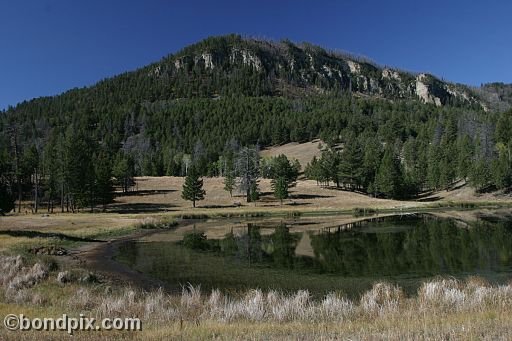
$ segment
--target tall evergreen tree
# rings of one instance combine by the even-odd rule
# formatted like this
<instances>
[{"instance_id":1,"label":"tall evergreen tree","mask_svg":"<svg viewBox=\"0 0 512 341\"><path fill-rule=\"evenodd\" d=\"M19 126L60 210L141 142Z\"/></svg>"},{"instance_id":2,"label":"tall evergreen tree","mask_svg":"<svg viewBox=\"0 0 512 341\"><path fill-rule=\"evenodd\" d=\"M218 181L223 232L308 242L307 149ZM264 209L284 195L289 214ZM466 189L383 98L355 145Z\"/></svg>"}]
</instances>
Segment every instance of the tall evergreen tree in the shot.
<instances>
[{"instance_id":1,"label":"tall evergreen tree","mask_svg":"<svg viewBox=\"0 0 512 341\"><path fill-rule=\"evenodd\" d=\"M206 193L203 187L203 180L199 176L197 171L193 166L188 172L188 174L185 179L185 182L183 186L182 194L182 198L189 201L193 201L193 207L196 208L196 201L204 200L204 197Z\"/></svg>"},{"instance_id":2,"label":"tall evergreen tree","mask_svg":"<svg viewBox=\"0 0 512 341\"><path fill-rule=\"evenodd\" d=\"M469 136L465 134L465 135L460 138L457 143L458 152L457 155L458 159L457 160L457 176L462 179L466 180L470 174L473 158L474 148L471 140Z\"/></svg>"},{"instance_id":3,"label":"tall evergreen tree","mask_svg":"<svg viewBox=\"0 0 512 341\"><path fill-rule=\"evenodd\" d=\"M318 186L320 182L320 165L318 160L316 156L314 156L310 163L307 164L304 170L304 174L307 179L316 180Z\"/></svg>"},{"instance_id":4,"label":"tall evergreen tree","mask_svg":"<svg viewBox=\"0 0 512 341\"><path fill-rule=\"evenodd\" d=\"M131 157L127 156L120 152L116 156L113 166L112 173L116 180L117 185L121 186L123 192L128 192L131 187L135 184L134 176L135 174L134 163Z\"/></svg>"},{"instance_id":5,"label":"tall evergreen tree","mask_svg":"<svg viewBox=\"0 0 512 341\"><path fill-rule=\"evenodd\" d=\"M283 200L288 198L289 194L289 185L288 181L285 177L281 176L277 178L272 180L271 185L276 199L280 200L281 205L283 204Z\"/></svg>"},{"instance_id":6,"label":"tall evergreen tree","mask_svg":"<svg viewBox=\"0 0 512 341\"><path fill-rule=\"evenodd\" d=\"M295 186L298 176L300 169L300 163L296 162L291 162L283 153L280 156L274 157L270 160L269 173L269 177L273 179L282 178L287 182L289 188Z\"/></svg>"},{"instance_id":7,"label":"tall evergreen tree","mask_svg":"<svg viewBox=\"0 0 512 341\"><path fill-rule=\"evenodd\" d=\"M362 150L359 142L352 132L345 141L338 168L339 176L344 186L351 190L359 189L363 183L363 159Z\"/></svg>"},{"instance_id":8,"label":"tall evergreen tree","mask_svg":"<svg viewBox=\"0 0 512 341\"><path fill-rule=\"evenodd\" d=\"M6 151L0 150L0 214L5 214L3 213L10 212L15 206L15 198L14 187L14 174L12 170L12 166L9 164L8 157Z\"/></svg>"},{"instance_id":9,"label":"tall evergreen tree","mask_svg":"<svg viewBox=\"0 0 512 341\"><path fill-rule=\"evenodd\" d=\"M492 179L492 174L490 171L488 161L483 158L478 158L474 163L470 173L470 182L477 190L481 190L487 187Z\"/></svg>"},{"instance_id":10,"label":"tall evergreen tree","mask_svg":"<svg viewBox=\"0 0 512 341\"><path fill-rule=\"evenodd\" d=\"M324 173L322 177L326 177L328 182L330 180L335 183L336 187L340 188L340 180L339 171L338 171L341 160L339 152L333 149L330 149L323 151L321 156L322 172Z\"/></svg>"},{"instance_id":11,"label":"tall evergreen tree","mask_svg":"<svg viewBox=\"0 0 512 341\"><path fill-rule=\"evenodd\" d=\"M52 134L48 142L45 147L45 152L44 150L45 157L43 165L44 172L46 176L46 194L48 201L47 208L49 212L53 213L54 207L54 201L58 198L60 190L59 181L59 170L61 161L58 153L57 144L57 134Z\"/></svg>"},{"instance_id":12,"label":"tall evergreen tree","mask_svg":"<svg viewBox=\"0 0 512 341\"><path fill-rule=\"evenodd\" d=\"M428 147L428 160L427 177L427 181L430 188L435 189L439 189L441 186L441 168L440 170L442 160L441 153L439 146L433 144Z\"/></svg>"},{"instance_id":13,"label":"tall evergreen tree","mask_svg":"<svg viewBox=\"0 0 512 341\"><path fill-rule=\"evenodd\" d=\"M108 203L112 202L114 196L114 192L112 176L112 171L111 162L108 155L104 152L100 152L100 154L96 157L94 161L95 175L95 191L98 201L98 203L102 205L102 210L105 211Z\"/></svg>"},{"instance_id":14,"label":"tall evergreen tree","mask_svg":"<svg viewBox=\"0 0 512 341\"><path fill-rule=\"evenodd\" d=\"M363 186L368 189L368 193L375 193L375 188L374 183L376 175L380 166L380 162L382 157L382 145L375 136L370 135L366 137L364 146L363 167Z\"/></svg>"},{"instance_id":15,"label":"tall evergreen tree","mask_svg":"<svg viewBox=\"0 0 512 341\"><path fill-rule=\"evenodd\" d=\"M232 194L236 184L236 178L235 178L232 170L228 170L225 175L224 180L224 191L225 189L229 193L231 197L234 195Z\"/></svg>"},{"instance_id":16,"label":"tall evergreen tree","mask_svg":"<svg viewBox=\"0 0 512 341\"><path fill-rule=\"evenodd\" d=\"M393 151L391 147L387 147L385 151L378 171L376 175L375 184L376 191L388 198L395 198L400 195L401 173L398 159L395 156Z\"/></svg>"}]
</instances>

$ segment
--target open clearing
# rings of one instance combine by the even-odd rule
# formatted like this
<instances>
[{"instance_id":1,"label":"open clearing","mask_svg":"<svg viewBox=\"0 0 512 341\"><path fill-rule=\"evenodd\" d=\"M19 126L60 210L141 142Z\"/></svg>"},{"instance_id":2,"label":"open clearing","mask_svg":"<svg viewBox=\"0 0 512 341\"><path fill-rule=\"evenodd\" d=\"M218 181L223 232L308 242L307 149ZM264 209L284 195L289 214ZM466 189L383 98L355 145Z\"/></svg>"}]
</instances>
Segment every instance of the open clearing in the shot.
<instances>
[{"instance_id":1,"label":"open clearing","mask_svg":"<svg viewBox=\"0 0 512 341\"><path fill-rule=\"evenodd\" d=\"M182 212L197 212L206 210L233 209L235 204L242 205L237 209L250 208L254 210L280 210L293 211L336 210L349 210L355 207L384 208L403 208L426 204L410 201L399 201L373 198L363 194L339 190L334 188L321 188L312 180L299 180L296 187L291 189L291 198L284 201L282 206L273 196L269 179L260 180L259 185L261 192L260 202L252 203L246 203L245 197L240 193L234 192L232 198L224 189L223 178L204 178L204 188L206 192L205 200L196 203L197 209L192 208L192 203L181 198L181 191L185 178L177 177L142 177L137 179L137 187L135 192L119 196L114 203L109 207L109 211L121 213Z\"/></svg>"},{"instance_id":2,"label":"open clearing","mask_svg":"<svg viewBox=\"0 0 512 341\"><path fill-rule=\"evenodd\" d=\"M321 149L318 147L323 145L323 141L317 139L310 142L300 143L295 142L289 143L279 146L275 146L261 151L260 154L263 157L274 157L282 154L286 155L288 159L296 159L300 162L303 171L306 166L315 156L318 158L321 156Z\"/></svg>"}]
</instances>

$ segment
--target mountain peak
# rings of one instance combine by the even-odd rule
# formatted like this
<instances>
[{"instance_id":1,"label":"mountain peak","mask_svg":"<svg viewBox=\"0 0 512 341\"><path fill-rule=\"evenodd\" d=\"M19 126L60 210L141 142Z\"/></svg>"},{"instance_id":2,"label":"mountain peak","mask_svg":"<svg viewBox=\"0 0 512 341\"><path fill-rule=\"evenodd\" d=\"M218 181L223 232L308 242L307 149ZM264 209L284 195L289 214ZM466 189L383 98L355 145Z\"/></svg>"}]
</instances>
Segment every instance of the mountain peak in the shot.
<instances>
[{"instance_id":1,"label":"mountain peak","mask_svg":"<svg viewBox=\"0 0 512 341\"><path fill-rule=\"evenodd\" d=\"M182 79L203 89L191 89L193 95L206 97L225 93L225 85L229 82L247 84L238 88L241 95L293 96L331 92L342 92L351 93L357 96L367 96L392 100L418 100L424 103L440 106L450 103L458 103L466 105L476 105L486 108L485 102L469 87L444 81L432 75L423 73L417 74L387 67L382 67L366 58L330 50L308 43L294 43L289 40L276 41L244 37L232 33L232 35L210 37L191 45L153 65L148 74L162 80ZM252 85L247 86L248 79L252 79ZM197 77L203 78L199 83Z\"/></svg>"}]
</instances>

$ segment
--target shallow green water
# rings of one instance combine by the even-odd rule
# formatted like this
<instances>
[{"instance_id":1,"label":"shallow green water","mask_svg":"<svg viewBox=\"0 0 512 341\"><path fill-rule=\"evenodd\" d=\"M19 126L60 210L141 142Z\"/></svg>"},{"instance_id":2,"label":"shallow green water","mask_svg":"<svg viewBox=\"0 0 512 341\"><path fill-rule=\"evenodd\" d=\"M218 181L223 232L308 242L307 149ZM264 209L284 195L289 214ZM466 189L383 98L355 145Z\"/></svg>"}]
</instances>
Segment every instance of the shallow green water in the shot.
<instances>
[{"instance_id":1,"label":"shallow green water","mask_svg":"<svg viewBox=\"0 0 512 341\"><path fill-rule=\"evenodd\" d=\"M229 291L258 287L265 289L294 290L306 288L316 295L335 290L350 295L355 295L369 288L376 281L384 280L397 283L412 292L423 280L437 276L453 276L462 278L477 275L494 282L504 282L512 278L512 222L508 220L493 222L478 221L467 226L450 219L435 218L428 215L417 215L372 219L355 224L318 228L313 222L307 231L293 232L304 222L298 221L285 223L275 222L247 223L243 229L227 234L224 238L212 240L201 238L201 224L181 242L128 242L120 247L117 259L140 272L162 281L172 288L188 283L199 285L204 289L219 288Z\"/></svg>"}]
</instances>

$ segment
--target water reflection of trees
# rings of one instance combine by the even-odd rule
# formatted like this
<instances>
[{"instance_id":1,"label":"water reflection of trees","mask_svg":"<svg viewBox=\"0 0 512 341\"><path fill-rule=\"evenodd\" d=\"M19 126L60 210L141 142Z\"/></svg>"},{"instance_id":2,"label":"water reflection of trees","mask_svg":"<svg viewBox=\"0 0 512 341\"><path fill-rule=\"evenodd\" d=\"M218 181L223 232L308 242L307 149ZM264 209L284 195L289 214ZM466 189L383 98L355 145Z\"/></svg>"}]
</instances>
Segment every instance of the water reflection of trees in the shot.
<instances>
[{"instance_id":1,"label":"water reflection of trees","mask_svg":"<svg viewBox=\"0 0 512 341\"><path fill-rule=\"evenodd\" d=\"M222 254L234 256L252 265L261 264L286 268L302 268L322 273L334 273L352 276L415 274L420 276L425 275L479 271L499 271L512 264L512 224L504 222L492 224L483 222L473 224L468 228L460 228L454 220L438 219L415 219L404 221L387 220L392 230L378 231L386 228L386 223L375 225L373 230L369 231L353 228L341 227L310 236L314 257L295 256L295 250L302 235L291 233L288 226L281 224L269 235L262 235L260 227L248 223L247 233L239 236L230 233L219 243ZM408 228L395 228L400 226Z\"/></svg>"},{"instance_id":2,"label":"water reflection of trees","mask_svg":"<svg viewBox=\"0 0 512 341\"><path fill-rule=\"evenodd\" d=\"M295 262L294 252L299 236L291 234L288 226L281 224L276 227L271 235L262 236L261 231L261 227L253 224L247 224L247 233L237 236L230 232L226 236L220 243L220 249L223 254L227 256L234 256L239 259L245 260L250 264L269 264L281 267L292 268Z\"/></svg>"},{"instance_id":3,"label":"water reflection of trees","mask_svg":"<svg viewBox=\"0 0 512 341\"><path fill-rule=\"evenodd\" d=\"M421 275L462 272L469 271L496 271L505 266L509 266L512 259L512 236L510 223L491 224L483 223L477 223L468 228L459 228L453 220L430 219L424 220L419 219L414 228L392 233L366 233L354 230L348 231L339 230L333 233L324 233L312 236L311 241L320 271L354 275L380 275L417 274Z\"/></svg>"}]
</instances>

